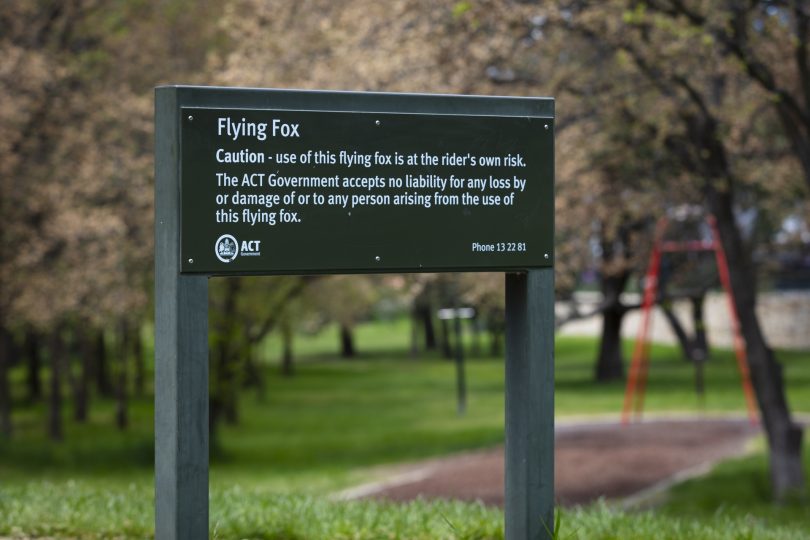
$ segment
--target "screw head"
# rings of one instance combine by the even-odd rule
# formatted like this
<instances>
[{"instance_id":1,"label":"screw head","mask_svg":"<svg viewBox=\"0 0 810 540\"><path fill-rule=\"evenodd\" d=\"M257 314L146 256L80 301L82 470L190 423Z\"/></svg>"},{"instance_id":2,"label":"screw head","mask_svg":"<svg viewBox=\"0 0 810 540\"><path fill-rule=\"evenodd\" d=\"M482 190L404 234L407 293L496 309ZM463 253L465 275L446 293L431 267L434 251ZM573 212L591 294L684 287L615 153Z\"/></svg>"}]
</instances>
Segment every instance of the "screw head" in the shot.
<instances>
[{"instance_id":1,"label":"screw head","mask_svg":"<svg viewBox=\"0 0 810 540\"><path fill-rule=\"evenodd\" d=\"M193 258L189 258L188 261L191 265L192 264L194 263L194 259Z\"/></svg>"},{"instance_id":2,"label":"screw head","mask_svg":"<svg viewBox=\"0 0 810 540\"><path fill-rule=\"evenodd\" d=\"M545 253L544 256L545 259L549 259L549 254L547 253Z\"/></svg>"},{"instance_id":3,"label":"screw head","mask_svg":"<svg viewBox=\"0 0 810 540\"><path fill-rule=\"evenodd\" d=\"M191 115L189 115L188 118L189 121L192 121L193 120L193 116Z\"/></svg>"},{"instance_id":4,"label":"screw head","mask_svg":"<svg viewBox=\"0 0 810 540\"><path fill-rule=\"evenodd\" d=\"M375 260L376 262L380 262L381 258L380 256L375 256Z\"/></svg>"},{"instance_id":5,"label":"screw head","mask_svg":"<svg viewBox=\"0 0 810 540\"><path fill-rule=\"evenodd\" d=\"M546 124L545 123L544 127L547 131L549 128L549 126L550 125Z\"/></svg>"},{"instance_id":6,"label":"screw head","mask_svg":"<svg viewBox=\"0 0 810 540\"><path fill-rule=\"evenodd\" d=\"M381 124L379 120L376 120L375 123L378 127L380 124Z\"/></svg>"}]
</instances>

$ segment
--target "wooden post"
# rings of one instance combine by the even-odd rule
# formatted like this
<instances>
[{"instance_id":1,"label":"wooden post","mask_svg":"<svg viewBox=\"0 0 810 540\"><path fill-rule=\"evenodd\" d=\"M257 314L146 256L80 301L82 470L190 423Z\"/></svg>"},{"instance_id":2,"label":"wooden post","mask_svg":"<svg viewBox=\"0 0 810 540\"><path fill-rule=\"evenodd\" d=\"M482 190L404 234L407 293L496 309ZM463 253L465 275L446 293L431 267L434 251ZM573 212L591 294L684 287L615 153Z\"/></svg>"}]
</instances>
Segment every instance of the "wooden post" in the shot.
<instances>
[{"instance_id":1,"label":"wooden post","mask_svg":"<svg viewBox=\"0 0 810 540\"><path fill-rule=\"evenodd\" d=\"M544 268L523 273L506 273L506 390L505 499L505 536L507 540L532 540L552 538L554 526L554 268Z\"/></svg>"},{"instance_id":2,"label":"wooden post","mask_svg":"<svg viewBox=\"0 0 810 540\"><path fill-rule=\"evenodd\" d=\"M156 91L156 131L155 302L155 536L159 540L199 539L208 537L208 365L207 276L180 276L180 235L179 124L176 88L161 88Z\"/></svg>"}]
</instances>

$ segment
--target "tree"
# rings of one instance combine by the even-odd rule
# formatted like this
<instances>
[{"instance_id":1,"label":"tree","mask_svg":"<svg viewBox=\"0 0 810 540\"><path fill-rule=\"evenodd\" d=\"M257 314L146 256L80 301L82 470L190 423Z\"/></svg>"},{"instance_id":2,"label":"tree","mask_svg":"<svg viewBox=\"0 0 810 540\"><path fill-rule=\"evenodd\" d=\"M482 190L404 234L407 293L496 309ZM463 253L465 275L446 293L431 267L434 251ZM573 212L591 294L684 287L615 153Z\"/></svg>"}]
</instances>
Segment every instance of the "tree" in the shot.
<instances>
[{"instance_id":1,"label":"tree","mask_svg":"<svg viewBox=\"0 0 810 540\"><path fill-rule=\"evenodd\" d=\"M33 328L29 327L24 330L23 355L25 358L27 373L26 379L27 391L27 400L33 403L38 400L42 394L41 369L41 360L40 337Z\"/></svg>"},{"instance_id":2,"label":"tree","mask_svg":"<svg viewBox=\"0 0 810 540\"><path fill-rule=\"evenodd\" d=\"M63 397L63 378L66 361L65 355L66 355L63 331L61 326L54 329L51 335L51 340L49 353L50 359L50 386L48 416L48 428L47 432L50 439L54 441L61 441L64 437L62 405Z\"/></svg>"},{"instance_id":3,"label":"tree","mask_svg":"<svg viewBox=\"0 0 810 540\"><path fill-rule=\"evenodd\" d=\"M12 337L7 330L0 328L0 437L11 438L13 430L11 416L11 396L9 380L9 375L11 360L11 341Z\"/></svg>"},{"instance_id":4,"label":"tree","mask_svg":"<svg viewBox=\"0 0 810 540\"><path fill-rule=\"evenodd\" d=\"M363 275L355 276L329 276L313 284L302 299L301 311L304 316L317 326L327 322L337 322L339 327L340 355L344 358L352 358L357 354L353 331L356 324L370 315L371 308L380 296L383 280L377 276Z\"/></svg>"},{"instance_id":5,"label":"tree","mask_svg":"<svg viewBox=\"0 0 810 540\"><path fill-rule=\"evenodd\" d=\"M58 438L62 379L73 384L79 417L87 404L83 384L87 358L82 359L79 377L74 377L67 346L77 342L77 327L96 333L110 328L122 318L140 327L149 307L152 266L152 85L186 74L191 82L215 40L212 31L220 3L211 1L171 0L159 3L128 2L112 4L95 0L0 3L0 135L0 212L5 220L0 235L0 331L34 332L51 345L51 374L52 434ZM37 396L39 347L29 349L31 396Z\"/></svg>"},{"instance_id":6,"label":"tree","mask_svg":"<svg viewBox=\"0 0 810 540\"><path fill-rule=\"evenodd\" d=\"M659 27L668 23L676 25L679 31L696 33L703 39L713 41L712 46L726 62L739 64L738 70L765 93L782 129L781 134L787 141L802 170L807 187L810 188L810 56L807 51L810 46L810 4L805 0L757 0L746 2L726 0L709 8L705 3L681 0L649 0L638 5L650 13L647 22Z\"/></svg>"},{"instance_id":7,"label":"tree","mask_svg":"<svg viewBox=\"0 0 810 540\"><path fill-rule=\"evenodd\" d=\"M271 332L281 325L282 331L288 311L297 298L303 294L311 283L315 282L320 278L313 276L285 276L269 278L232 277L210 280L209 293L211 309L209 336L209 346L211 353L211 382L209 406L209 427L212 438L215 442L216 426L224 419L230 423L238 422L238 397L242 386L256 386L261 392L263 385L260 372L254 364L253 349Z\"/></svg>"},{"instance_id":8,"label":"tree","mask_svg":"<svg viewBox=\"0 0 810 540\"><path fill-rule=\"evenodd\" d=\"M703 33L694 31L688 22L652 10L648 12L643 3L618 1L598 3L579 3L580 9L563 24L596 46L613 52L618 65L637 82L636 91L653 98L655 112L637 107L632 122L650 132L666 151L666 159L674 159L683 169L679 182L693 186L717 221L720 236L730 267L732 289L746 346L747 358L771 452L771 478L774 495L778 500L804 489L801 455L801 428L792 421L785 396L782 369L767 344L755 313L756 283L750 247L743 239L735 219L735 205L741 193L755 188L746 172L735 167L735 155L742 149L730 134L752 120L751 116L739 113L742 105L765 99L728 58L723 47ZM713 9L706 17L734 20L734 11Z\"/></svg>"},{"instance_id":9,"label":"tree","mask_svg":"<svg viewBox=\"0 0 810 540\"><path fill-rule=\"evenodd\" d=\"M437 278L437 274L416 274L403 277L396 287L403 298L411 307L411 356L418 356L420 351L420 343L424 351L436 350L438 343L434 322L435 299L434 286Z\"/></svg>"}]
</instances>

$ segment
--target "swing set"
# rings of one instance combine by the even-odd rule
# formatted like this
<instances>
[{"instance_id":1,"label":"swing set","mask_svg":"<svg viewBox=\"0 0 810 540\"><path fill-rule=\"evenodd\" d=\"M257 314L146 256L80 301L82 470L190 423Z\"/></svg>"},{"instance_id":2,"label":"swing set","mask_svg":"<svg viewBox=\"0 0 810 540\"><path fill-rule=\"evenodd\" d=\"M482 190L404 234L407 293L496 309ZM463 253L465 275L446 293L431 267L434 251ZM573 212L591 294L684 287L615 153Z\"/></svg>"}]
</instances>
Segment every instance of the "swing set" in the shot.
<instances>
[{"instance_id":1,"label":"swing set","mask_svg":"<svg viewBox=\"0 0 810 540\"><path fill-rule=\"evenodd\" d=\"M705 219L710 232L710 239L676 240L665 240L664 236L669 226L669 220L665 217L660 219L657 225L654 242L644 281L641 320L632 358L626 389L622 413L622 424L628 424L633 418L640 419L642 414L650 361L650 347L649 334L652 311L665 286L662 279L662 259L666 254L681 253L702 253L713 252L718 275L727 298L733 336L733 346L749 419L752 424L757 424L758 418L752 385L746 357L746 351L740 328L736 305L731 287L728 265L714 216L709 215ZM693 359L696 371L696 387L699 394L703 392L703 366L705 358Z\"/></svg>"}]
</instances>

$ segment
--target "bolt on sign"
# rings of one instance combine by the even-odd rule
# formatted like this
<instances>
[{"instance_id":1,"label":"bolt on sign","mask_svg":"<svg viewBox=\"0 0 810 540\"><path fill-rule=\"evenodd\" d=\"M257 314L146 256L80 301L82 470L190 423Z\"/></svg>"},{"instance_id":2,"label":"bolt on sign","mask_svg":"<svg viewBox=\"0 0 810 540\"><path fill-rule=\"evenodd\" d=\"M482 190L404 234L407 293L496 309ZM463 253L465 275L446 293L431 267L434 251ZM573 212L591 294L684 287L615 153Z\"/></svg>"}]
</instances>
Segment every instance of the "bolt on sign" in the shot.
<instances>
[{"instance_id":1,"label":"bolt on sign","mask_svg":"<svg viewBox=\"0 0 810 540\"><path fill-rule=\"evenodd\" d=\"M506 373L506 538L541 538L553 529L553 403L554 99L537 98L305 91L172 86L156 88L155 278L156 332L156 538L199 538L208 536L208 405L207 281L210 276L395 272L506 271L507 350Z\"/></svg>"}]
</instances>

